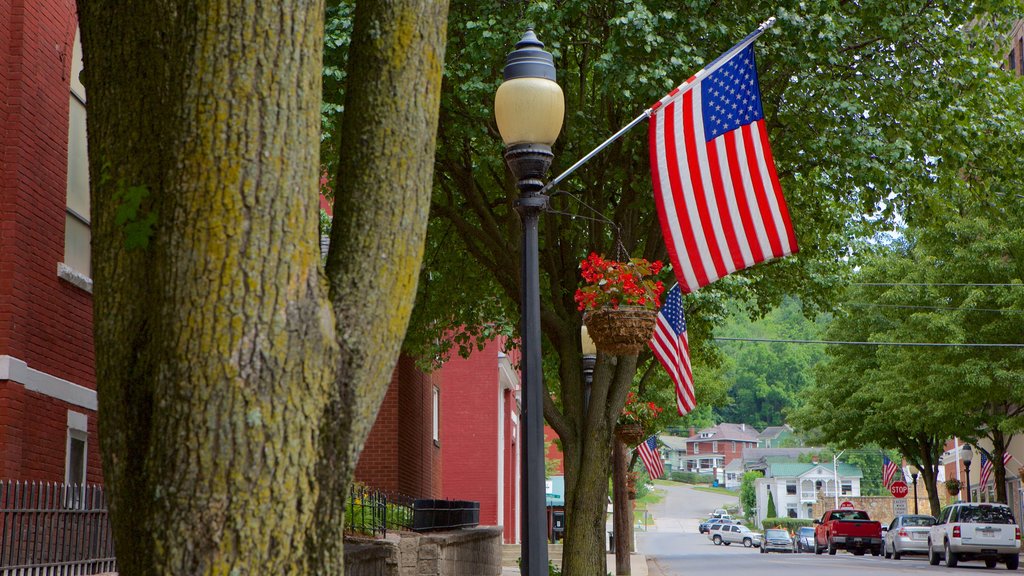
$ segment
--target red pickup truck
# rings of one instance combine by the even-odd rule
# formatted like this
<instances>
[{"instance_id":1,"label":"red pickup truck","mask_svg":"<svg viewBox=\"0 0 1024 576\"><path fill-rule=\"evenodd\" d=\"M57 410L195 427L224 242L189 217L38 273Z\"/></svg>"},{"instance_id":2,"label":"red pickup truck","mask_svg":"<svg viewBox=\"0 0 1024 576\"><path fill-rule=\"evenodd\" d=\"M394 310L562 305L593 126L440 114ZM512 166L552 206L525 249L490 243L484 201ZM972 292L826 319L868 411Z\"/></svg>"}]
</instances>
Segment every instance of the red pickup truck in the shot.
<instances>
[{"instance_id":1,"label":"red pickup truck","mask_svg":"<svg viewBox=\"0 0 1024 576\"><path fill-rule=\"evenodd\" d=\"M834 555L838 549L845 549L856 555L862 555L869 550L873 556L881 555L883 543L880 523L876 521L871 521L865 511L851 509L827 510L820 520L815 519L815 553L820 554L827 549L829 554Z\"/></svg>"}]
</instances>

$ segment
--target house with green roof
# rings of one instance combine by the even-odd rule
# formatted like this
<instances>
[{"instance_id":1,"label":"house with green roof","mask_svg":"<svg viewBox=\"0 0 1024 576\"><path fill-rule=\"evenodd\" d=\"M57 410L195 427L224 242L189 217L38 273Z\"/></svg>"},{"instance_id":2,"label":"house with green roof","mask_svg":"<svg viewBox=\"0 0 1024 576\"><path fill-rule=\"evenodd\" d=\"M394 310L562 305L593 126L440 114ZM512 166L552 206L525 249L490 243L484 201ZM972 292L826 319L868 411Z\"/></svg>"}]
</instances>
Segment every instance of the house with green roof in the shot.
<instances>
[{"instance_id":1,"label":"house with green roof","mask_svg":"<svg viewBox=\"0 0 1024 576\"><path fill-rule=\"evenodd\" d=\"M860 496L862 472L857 466L841 462L834 469L831 462L813 463L804 463L791 459L769 457L765 463L765 477L758 479L755 483L757 502L756 520L758 524L767 517L769 494L778 516L797 518L813 518L813 506L821 492L827 497L855 497Z\"/></svg>"}]
</instances>

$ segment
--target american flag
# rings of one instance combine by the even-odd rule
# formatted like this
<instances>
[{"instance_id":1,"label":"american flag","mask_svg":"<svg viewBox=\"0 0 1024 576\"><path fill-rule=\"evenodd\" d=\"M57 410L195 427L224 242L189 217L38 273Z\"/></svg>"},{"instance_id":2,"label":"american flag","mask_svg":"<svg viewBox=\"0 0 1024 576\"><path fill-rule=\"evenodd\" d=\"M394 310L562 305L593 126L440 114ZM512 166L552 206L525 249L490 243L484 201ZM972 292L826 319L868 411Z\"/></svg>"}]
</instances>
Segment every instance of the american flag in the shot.
<instances>
[{"instance_id":1,"label":"american flag","mask_svg":"<svg viewBox=\"0 0 1024 576\"><path fill-rule=\"evenodd\" d=\"M752 35L652 106L649 129L651 166L657 210L674 271L686 294L727 275L758 263L798 252L798 247L768 141L755 64Z\"/></svg>"},{"instance_id":2,"label":"american flag","mask_svg":"<svg viewBox=\"0 0 1024 576\"><path fill-rule=\"evenodd\" d=\"M883 484L885 487L889 487L893 481L893 477L898 469L898 466L886 456L883 456Z\"/></svg>"},{"instance_id":3,"label":"american flag","mask_svg":"<svg viewBox=\"0 0 1024 576\"><path fill-rule=\"evenodd\" d=\"M664 473L664 469L657 447L657 441L656 436L651 436L644 442L637 446L637 451L647 470L650 477L653 479L661 478Z\"/></svg>"},{"instance_id":4,"label":"american flag","mask_svg":"<svg viewBox=\"0 0 1024 576\"><path fill-rule=\"evenodd\" d=\"M677 283L669 290L659 313L653 337L649 344L655 356L665 368L675 385L678 411L680 415L685 415L695 409L695 395L689 355L687 329L682 303L681 289Z\"/></svg>"},{"instance_id":5,"label":"american flag","mask_svg":"<svg viewBox=\"0 0 1024 576\"><path fill-rule=\"evenodd\" d=\"M979 488L984 488L987 484L990 477L993 471L993 462L986 457L985 453L982 452L981 457L981 467ZM1009 463L1012 457L1008 452L1004 452L1003 457L1003 462L1004 466Z\"/></svg>"}]
</instances>

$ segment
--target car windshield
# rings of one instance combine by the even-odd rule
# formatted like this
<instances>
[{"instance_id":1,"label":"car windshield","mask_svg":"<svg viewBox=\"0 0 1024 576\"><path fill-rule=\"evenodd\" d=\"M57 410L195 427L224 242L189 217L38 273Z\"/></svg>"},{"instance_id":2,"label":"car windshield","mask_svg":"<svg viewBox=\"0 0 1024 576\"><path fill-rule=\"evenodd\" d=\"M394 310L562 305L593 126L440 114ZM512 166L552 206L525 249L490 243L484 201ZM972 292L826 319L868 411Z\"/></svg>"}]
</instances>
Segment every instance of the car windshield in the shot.
<instances>
[{"instance_id":1,"label":"car windshield","mask_svg":"<svg viewBox=\"0 0 1024 576\"><path fill-rule=\"evenodd\" d=\"M903 525L906 526L922 526L926 527L934 524L935 520L932 516L909 516L904 518Z\"/></svg>"},{"instance_id":2,"label":"car windshield","mask_svg":"<svg viewBox=\"0 0 1024 576\"><path fill-rule=\"evenodd\" d=\"M813 536L814 534L814 529L811 527L804 527L799 529L798 534L801 536Z\"/></svg>"},{"instance_id":3,"label":"car windshield","mask_svg":"<svg viewBox=\"0 0 1024 576\"><path fill-rule=\"evenodd\" d=\"M1000 506L966 506L961 508L958 518L958 522L969 523L1015 524L1015 522L1009 508Z\"/></svg>"},{"instance_id":4,"label":"car windshield","mask_svg":"<svg viewBox=\"0 0 1024 576\"><path fill-rule=\"evenodd\" d=\"M867 515L864 511L859 511L856 510L852 511L836 511L832 513L832 520L867 520L869 519Z\"/></svg>"},{"instance_id":5,"label":"car windshield","mask_svg":"<svg viewBox=\"0 0 1024 576\"><path fill-rule=\"evenodd\" d=\"M777 529L770 529L765 531L765 538L771 538L788 539L788 534L785 530Z\"/></svg>"}]
</instances>

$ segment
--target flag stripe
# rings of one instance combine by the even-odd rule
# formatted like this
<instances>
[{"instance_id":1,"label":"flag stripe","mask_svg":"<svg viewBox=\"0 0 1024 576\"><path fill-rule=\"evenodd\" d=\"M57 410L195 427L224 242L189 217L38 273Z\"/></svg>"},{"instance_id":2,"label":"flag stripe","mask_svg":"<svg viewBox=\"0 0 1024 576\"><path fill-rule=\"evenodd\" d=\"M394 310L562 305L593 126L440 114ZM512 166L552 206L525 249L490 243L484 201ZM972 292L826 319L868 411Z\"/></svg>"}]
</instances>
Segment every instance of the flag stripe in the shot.
<instances>
[{"instance_id":1,"label":"flag stripe","mask_svg":"<svg viewBox=\"0 0 1024 576\"><path fill-rule=\"evenodd\" d=\"M699 218L699 224L692 222L694 230L698 237L698 244L701 249L701 258L702 266L708 273L709 282L726 274L718 243L714 233L714 228L705 195L701 171L696 155L688 152L698 149L695 131L691 129L683 131L684 150L685 154L678 159L680 166L684 162L688 163L689 180L685 182L683 191L689 207L691 199L695 200L695 208ZM684 94L682 110L684 115L683 126L696 126L693 113L700 110L699 90L691 90ZM710 270L714 268L714 274L712 279Z\"/></svg>"},{"instance_id":2,"label":"flag stripe","mask_svg":"<svg viewBox=\"0 0 1024 576\"><path fill-rule=\"evenodd\" d=\"M704 195L710 216L710 220L718 252L715 256L722 266L719 277L734 272L742 266L735 261L738 249L732 241L732 236L725 231L729 228L731 220L727 212L728 207L715 188L712 179L704 131L703 122L692 122L693 147L687 150L692 152L690 162L690 170L700 184L694 186ZM701 95L700 91L694 91L693 106L692 111L702 110ZM692 167L695 161L696 170Z\"/></svg>"},{"instance_id":3,"label":"flag stripe","mask_svg":"<svg viewBox=\"0 0 1024 576\"><path fill-rule=\"evenodd\" d=\"M655 436L651 436L645 441L639 444L636 449L648 472L649 476L653 479L661 478L664 474L664 468L659 454L657 448L657 441Z\"/></svg>"},{"instance_id":4,"label":"flag stripe","mask_svg":"<svg viewBox=\"0 0 1024 576\"><path fill-rule=\"evenodd\" d=\"M763 181L757 152L755 148L760 145L760 141L755 139L751 129L752 125L748 125L740 128L743 144L744 164L750 167L745 179L753 189L760 211L760 220L763 224L770 251L773 257L777 258L783 255L776 225L776 214L773 213Z\"/></svg>"},{"instance_id":5,"label":"flag stripe","mask_svg":"<svg viewBox=\"0 0 1024 576\"><path fill-rule=\"evenodd\" d=\"M676 240L679 236L674 232L678 227L678 220L670 206L666 205L665 196L662 192L663 187L669 187L668 183L664 181L666 175L664 170L657 170L657 175L653 179L656 207L663 232L663 236L674 270L682 270L679 260L679 252L676 247ZM651 116L650 121L652 127L649 134L651 162L652 166L664 166L663 156L665 148L664 144L665 130L656 129L663 116L659 113Z\"/></svg>"},{"instance_id":6,"label":"flag stripe","mask_svg":"<svg viewBox=\"0 0 1024 576\"><path fill-rule=\"evenodd\" d=\"M659 182L658 204L663 233L669 253L673 266L681 283L694 289L701 285L694 271L690 266L690 257L683 261L681 257L694 254L692 239L688 242L683 230L686 218L679 215L681 190L670 181L674 172L678 179L678 166L673 162L667 162L666 157L671 151L674 157L675 142L674 142L675 132L672 128L672 111L676 104L675 99L659 111L657 120L667 125L657 133L656 165L659 167L658 176L654 181ZM683 247L685 251L679 252L679 247Z\"/></svg>"},{"instance_id":7,"label":"flag stripe","mask_svg":"<svg viewBox=\"0 0 1024 576\"><path fill-rule=\"evenodd\" d=\"M787 241L784 250L785 255L797 253L798 248L794 230L790 218L786 202L783 196L765 125L763 118L755 124L761 143L760 150L763 155L763 164L766 168L774 194L774 200L777 211L780 215L782 223L781 229L785 230L786 235L781 237Z\"/></svg>"},{"instance_id":8,"label":"flag stripe","mask_svg":"<svg viewBox=\"0 0 1024 576\"><path fill-rule=\"evenodd\" d=\"M695 409L696 405L684 311L683 312L681 285L677 283L668 291L656 322L653 336L649 345L654 355L666 370L676 389L677 409L680 415L685 415Z\"/></svg>"},{"instance_id":9,"label":"flag stripe","mask_svg":"<svg viewBox=\"0 0 1024 576\"><path fill-rule=\"evenodd\" d=\"M745 268L753 265L754 261L744 242L741 246L739 239L744 235L737 227L739 223L739 210L734 196L726 194L718 169L719 163L717 150L716 146L710 144L704 147L708 160L707 168L710 173L713 186L720 205L725 204L727 209L723 214L724 218L723 223L733 262L733 271Z\"/></svg>"}]
</instances>

